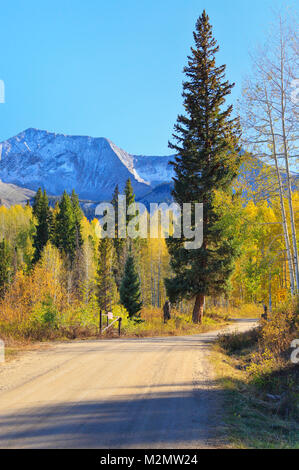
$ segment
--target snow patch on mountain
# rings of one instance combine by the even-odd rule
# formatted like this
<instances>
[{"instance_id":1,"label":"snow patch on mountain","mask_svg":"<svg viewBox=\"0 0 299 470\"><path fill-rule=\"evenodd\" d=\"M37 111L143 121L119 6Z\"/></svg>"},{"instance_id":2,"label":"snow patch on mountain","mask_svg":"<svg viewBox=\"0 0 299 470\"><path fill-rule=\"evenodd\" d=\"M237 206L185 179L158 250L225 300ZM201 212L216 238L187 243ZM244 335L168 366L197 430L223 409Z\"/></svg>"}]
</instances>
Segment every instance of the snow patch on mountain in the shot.
<instances>
[{"instance_id":1,"label":"snow patch on mountain","mask_svg":"<svg viewBox=\"0 0 299 470\"><path fill-rule=\"evenodd\" d=\"M138 156L134 156L134 165L139 175L144 178L148 180L153 187L154 187L163 183L167 183L171 182L174 174L173 166L169 163L174 160L174 156L148 156L140 155Z\"/></svg>"}]
</instances>

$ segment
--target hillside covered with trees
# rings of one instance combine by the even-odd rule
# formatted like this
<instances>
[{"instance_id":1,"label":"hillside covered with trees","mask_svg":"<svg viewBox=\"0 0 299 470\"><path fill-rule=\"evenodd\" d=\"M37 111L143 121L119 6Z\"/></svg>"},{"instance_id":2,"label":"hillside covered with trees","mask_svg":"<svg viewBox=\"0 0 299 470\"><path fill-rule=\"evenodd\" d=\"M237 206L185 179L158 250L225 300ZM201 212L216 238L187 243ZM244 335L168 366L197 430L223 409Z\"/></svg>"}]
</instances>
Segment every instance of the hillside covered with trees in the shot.
<instances>
[{"instance_id":1,"label":"hillside covered with trees","mask_svg":"<svg viewBox=\"0 0 299 470\"><path fill-rule=\"evenodd\" d=\"M124 316L130 324L142 323L146 310L161 309L168 298L185 321L200 324L206 321L204 313L219 308L241 307L250 304L261 311L263 303L269 310L295 296L298 289L298 262L296 229L298 230L299 196L292 183L290 168L294 162L296 144L295 129L296 108L288 94L292 77L289 65L295 53L281 22L280 40L267 56L262 56L255 64L255 76L246 85L239 117L235 117L233 106L225 103L233 87L225 78L225 66L216 64L218 49L207 14L203 12L196 24L193 46L184 71L187 80L183 83L184 116L179 114L171 146L178 155L172 164L175 172L173 195L175 201L181 208L184 203L203 203L203 244L195 249L184 249L185 238L164 237L163 233L155 237L119 238L117 218L114 238L102 238L104 228L96 218L90 221L83 214L75 190L70 195L65 191L53 209L50 204L46 191L38 190L32 206L0 207L0 331L5 335L33 338L50 337L75 330L94 335L98 325L99 310ZM129 178L123 190L127 207L136 200ZM117 185L111 203L116 210L120 191ZM194 210L191 216L191 229L197 225ZM258 176L252 186L252 174L258 165ZM135 216L126 215L126 227Z\"/></svg>"}]
</instances>

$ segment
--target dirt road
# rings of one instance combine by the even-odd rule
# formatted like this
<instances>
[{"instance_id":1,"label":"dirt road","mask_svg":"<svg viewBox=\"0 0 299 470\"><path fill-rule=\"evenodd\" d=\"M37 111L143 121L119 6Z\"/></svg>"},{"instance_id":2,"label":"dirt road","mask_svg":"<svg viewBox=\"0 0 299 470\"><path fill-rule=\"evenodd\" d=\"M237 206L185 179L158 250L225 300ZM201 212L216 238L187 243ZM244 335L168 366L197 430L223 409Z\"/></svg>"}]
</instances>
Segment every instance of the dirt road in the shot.
<instances>
[{"instance_id":1,"label":"dirt road","mask_svg":"<svg viewBox=\"0 0 299 470\"><path fill-rule=\"evenodd\" d=\"M221 424L221 392L213 381L213 371L209 359L210 342L214 340L218 331L194 336L69 342L56 344L47 349L32 352L0 368L0 448L202 448L223 446L217 437L217 429ZM256 324L249 320L238 320L228 328L242 330L252 328Z\"/></svg>"}]
</instances>

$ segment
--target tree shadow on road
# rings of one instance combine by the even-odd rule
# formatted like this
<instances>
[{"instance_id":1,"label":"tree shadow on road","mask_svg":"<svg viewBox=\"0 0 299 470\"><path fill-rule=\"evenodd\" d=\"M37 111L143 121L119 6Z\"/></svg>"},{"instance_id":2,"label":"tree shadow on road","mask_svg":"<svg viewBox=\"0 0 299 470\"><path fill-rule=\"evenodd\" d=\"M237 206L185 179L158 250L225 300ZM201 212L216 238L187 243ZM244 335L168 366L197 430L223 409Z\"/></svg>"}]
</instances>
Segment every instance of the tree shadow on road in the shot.
<instances>
[{"instance_id":1,"label":"tree shadow on road","mask_svg":"<svg viewBox=\"0 0 299 470\"><path fill-rule=\"evenodd\" d=\"M162 389L145 395L121 396L116 400L96 402L86 401L27 407L23 409L17 414L8 413L0 415L0 447L59 448L192 448L215 447L215 438L221 427L221 390L214 389L174 392L163 390L163 384Z\"/></svg>"}]
</instances>

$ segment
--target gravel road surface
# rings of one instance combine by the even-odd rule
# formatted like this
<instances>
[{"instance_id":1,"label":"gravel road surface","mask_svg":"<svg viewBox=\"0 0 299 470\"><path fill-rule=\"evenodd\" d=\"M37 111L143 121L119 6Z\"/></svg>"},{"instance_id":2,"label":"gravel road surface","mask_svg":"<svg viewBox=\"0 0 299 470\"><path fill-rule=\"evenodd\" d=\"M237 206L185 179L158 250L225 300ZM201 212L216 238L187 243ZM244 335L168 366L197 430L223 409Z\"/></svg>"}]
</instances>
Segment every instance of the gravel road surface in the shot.
<instances>
[{"instance_id":1,"label":"gravel road surface","mask_svg":"<svg viewBox=\"0 0 299 470\"><path fill-rule=\"evenodd\" d=\"M226 445L219 440L218 431L221 424L222 393L214 382L213 368L209 360L210 345L220 331L193 336L134 339L79 341L52 344L49 348L32 351L13 361L0 366L0 448L210 448ZM234 320L227 329L243 331L256 326L255 320Z\"/></svg>"}]
</instances>

